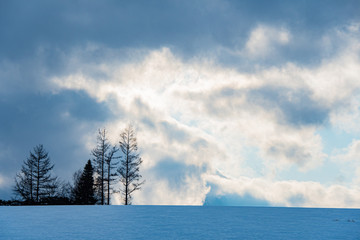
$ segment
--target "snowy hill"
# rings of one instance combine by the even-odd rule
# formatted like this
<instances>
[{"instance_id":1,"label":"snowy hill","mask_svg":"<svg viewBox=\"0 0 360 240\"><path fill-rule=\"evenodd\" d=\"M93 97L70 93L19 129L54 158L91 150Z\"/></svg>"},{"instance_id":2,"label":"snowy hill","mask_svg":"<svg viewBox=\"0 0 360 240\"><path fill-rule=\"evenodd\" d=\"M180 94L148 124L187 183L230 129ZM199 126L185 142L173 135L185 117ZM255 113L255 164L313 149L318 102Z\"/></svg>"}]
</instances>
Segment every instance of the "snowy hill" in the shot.
<instances>
[{"instance_id":1,"label":"snowy hill","mask_svg":"<svg viewBox=\"0 0 360 240\"><path fill-rule=\"evenodd\" d=\"M290 208L246 207L216 207L152 206L20 206L18 207L0 207L0 239L91 239L343 239L360 239L360 209L312 209Z\"/></svg>"}]
</instances>

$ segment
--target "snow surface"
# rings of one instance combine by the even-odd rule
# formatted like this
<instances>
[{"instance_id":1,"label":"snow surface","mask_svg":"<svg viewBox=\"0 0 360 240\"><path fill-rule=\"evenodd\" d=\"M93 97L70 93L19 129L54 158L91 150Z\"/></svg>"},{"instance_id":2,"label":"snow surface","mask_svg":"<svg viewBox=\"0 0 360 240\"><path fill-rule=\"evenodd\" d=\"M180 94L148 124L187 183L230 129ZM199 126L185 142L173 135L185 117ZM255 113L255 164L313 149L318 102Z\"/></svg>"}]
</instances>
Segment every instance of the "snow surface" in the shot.
<instances>
[{"instance_id":1,"label":"snow surface","mask_svg":"<svg viewBox=\"0 0 360 240\"><path fill-rule=\"evenodd\" d=\"M317 209L295 208L247 207L221 207L159 206L15 206L0 207L0 239L9 239L13 240L20 239L343 239L360 239L360 209Z\"/></svg>"}]
</instances>

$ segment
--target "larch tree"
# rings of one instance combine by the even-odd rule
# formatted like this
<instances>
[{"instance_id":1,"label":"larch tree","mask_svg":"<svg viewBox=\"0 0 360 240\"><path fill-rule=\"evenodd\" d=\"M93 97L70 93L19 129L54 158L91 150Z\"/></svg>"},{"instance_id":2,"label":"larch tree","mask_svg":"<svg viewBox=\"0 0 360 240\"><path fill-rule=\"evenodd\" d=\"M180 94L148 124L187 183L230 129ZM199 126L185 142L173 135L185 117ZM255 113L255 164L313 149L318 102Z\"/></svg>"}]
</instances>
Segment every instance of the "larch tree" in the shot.
<instances>
[{"instance_id":1,"label":"larch tree","mask_svg":"<svg viewBox=\"0 0 360 240\"><path fill-rule=\"evenodd\" d=\"M51 177L51 171L55 164L51 164L49 155L44 148L42 144L41 144L34 147L33 152L30 151L30 155L24 163L21 172L16 175L15 179L15 183L14 192L21 197L24 201L31 202L40 203L42 200L53 197L56 193L57 185L57 177Z\"/></svg>"},{"instance_id":2,"label":"larch tree","mask_svg":"<svg viewBox=\"0 0 360 240\"><path fill-rule=\"evenodd\" d=\"M115 146L113 146L106 155L105 159L106 169L107 174L106 175L105 181L107 186L106 187L107 194L106 198L107 202L107 205L110 205L110 196L113 190L111 185L115 182L117 174L112 170L115 169L118 163L113 160L120 158L114 155L118 152L119 149Z\"/></svg>"},{"instance_id":3,"label":"larch tree","mask_svg":"<svg viewBox=\"0 0 360 240\"><path fill-rule=\"evenodd\" d=\"M117 158L114 154L119 150L115 147L112 147L108 140L107 136L107 132L105 128L99 130L97 138L97 146L92 151L94 167L96 175L95 184L97 192L98 197L101 205L105 205L105 198L107 198L107 204L110 204L111 185L114 180L114 174L112 169L114 169L116 164L113 160Z\"/></svg>"},{"instance_id":4,"label":"larch tree","mask_svg":"<svg viewBox=\"0 0 360 240\"><path fill-rule=\"evenodd\" d=\"M15 181L15 186L13 189L14 193L18 196L20 196L23 200L24 201L28 203L33 203L34 201L34 188L33 186L34 182L33 178L34 166L32 159L28 158L27 159L23 164L21 170L21 172L16 174Z\"/></svg>"},{"instance_id":5,"label":"larch tree","mask_svg":"<svg viewBox=\"0 0 360 240\"><path fill-rule=\"evenodd\" d=\"M121 185L120 192L122 194L125 205L130 205L132 198L132 193L137 190L141 190L141 186L145 181L140 181L142 177L140 174L140 167L142 160L138 151L137 141L135 131L131 125L128 125L123 131L120 135L120 139L119 143L122 154L120 162L120 166L117 170L120 177L120 181Z\"/></svg>"},{"instance_id":6,"label":"larch tree","mask_svg":"<svg viewBox=\"0 0 360 240\"><path fill-rule=\"evenodd\" d=\"M96 148L93 149L92 154L94 158L93 157L94 168L96 173L96 177L95 182L97 193L101 205L104 205L104 201L105 181L105 159L106 153L110 147L106 134L107 133L105 128L103 129L99 129L98 132L97 140L97 144Z\"/></svg>"}]
</instances>

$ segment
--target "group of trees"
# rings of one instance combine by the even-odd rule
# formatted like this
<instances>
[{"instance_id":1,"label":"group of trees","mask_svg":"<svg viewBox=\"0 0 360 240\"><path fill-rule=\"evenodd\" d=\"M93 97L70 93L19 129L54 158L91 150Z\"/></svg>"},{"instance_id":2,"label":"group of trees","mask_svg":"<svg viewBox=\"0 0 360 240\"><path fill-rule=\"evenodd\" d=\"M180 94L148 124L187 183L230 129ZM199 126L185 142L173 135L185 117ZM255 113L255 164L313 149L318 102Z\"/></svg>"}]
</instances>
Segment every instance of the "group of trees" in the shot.
<instances>
[{"instance_id":1,"label":"group of trees","mask_svg":"<svg viewBox=\"0 0 360 240\"><path fill-rule=\"evenodd\" d=\"M110 204L111 194L116 193L120 193L123 199L125 205L131 204L132 194L135 191L140 189L144 181L141 181L140 168L142 160L138 152L137 141L133 127L130 125L123 130L120 136L119 144L113 147L108 140L106 129L100 129L98 133L96 147L92 150L91 154L93 158L88 160L83 170L80 170L74 173L74 184L62 182L51 174L54 167L50 160L50 158L43 145L36 145L33 150L23 164L20 172L16 175L15 180L14 192L17 198L21 198L21 204L99 204ZM121 186L115 190L114 186L117 182Z\"/></svg>"}]
</instances>

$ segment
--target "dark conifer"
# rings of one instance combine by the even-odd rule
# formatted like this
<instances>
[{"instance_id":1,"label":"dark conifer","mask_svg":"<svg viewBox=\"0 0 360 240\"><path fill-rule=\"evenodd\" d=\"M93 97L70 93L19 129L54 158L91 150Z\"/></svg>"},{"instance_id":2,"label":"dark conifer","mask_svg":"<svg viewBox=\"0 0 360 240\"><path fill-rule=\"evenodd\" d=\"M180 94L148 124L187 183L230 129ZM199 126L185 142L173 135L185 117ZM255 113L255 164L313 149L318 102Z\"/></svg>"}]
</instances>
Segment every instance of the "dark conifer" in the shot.
<instances>
[{"instance_id":1,"label":"dark conifer","mask_svg":"<svg viewBox=\"0 0 360 240\"><path fill-rule=\"evenodd\" d=\"M96 203L96 200L94 194L94 183L93 174L94 170L93 168L90 160L88 160L80 177L76 183L75 182L74 193L74 202L75 204L84 205L91 205Z\"/></svg>"}]
</instances>

